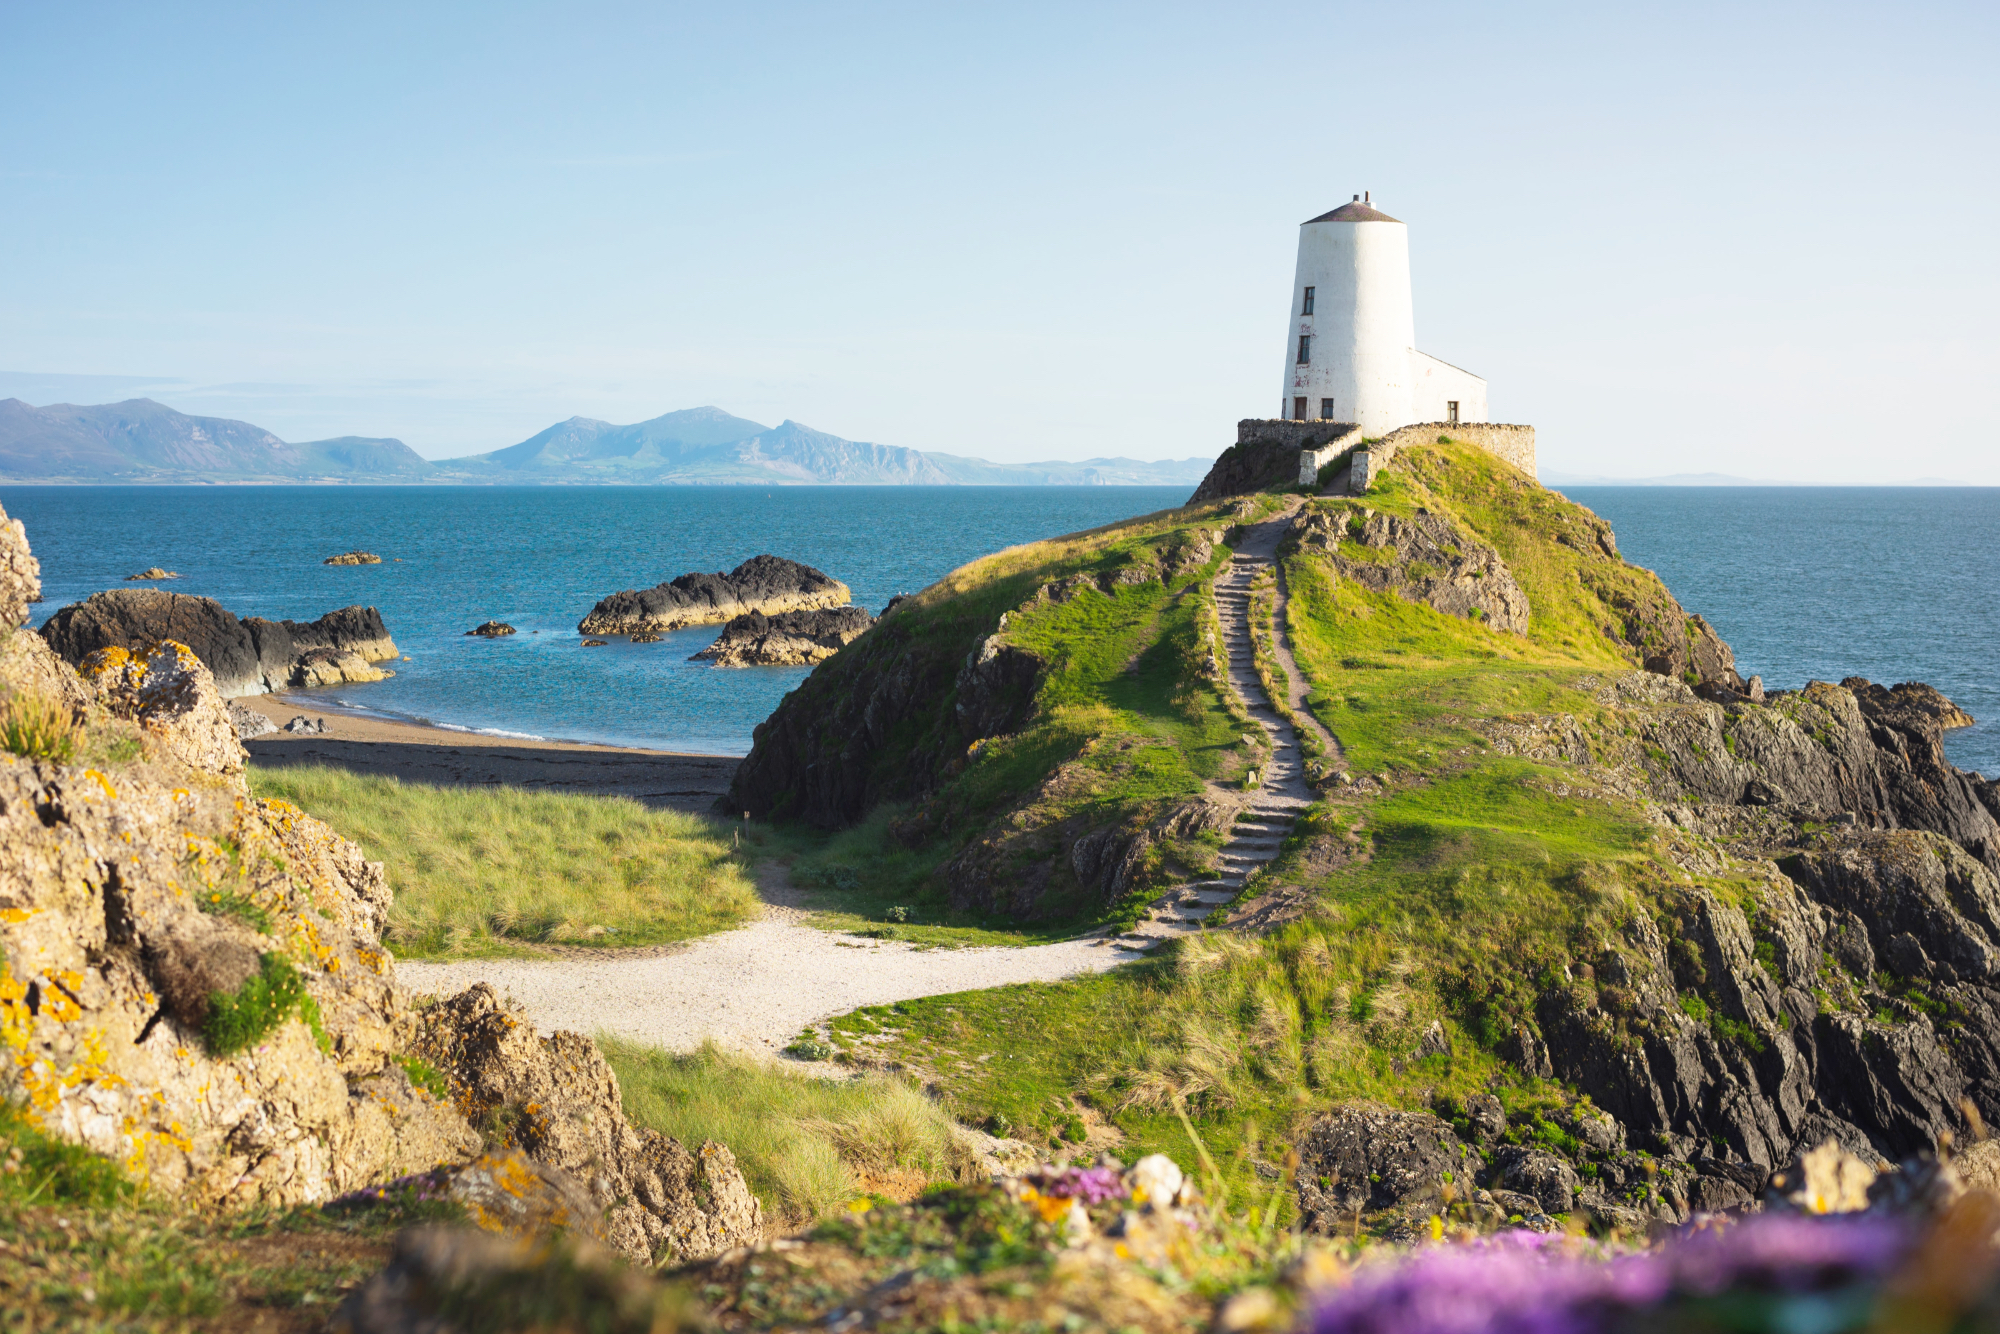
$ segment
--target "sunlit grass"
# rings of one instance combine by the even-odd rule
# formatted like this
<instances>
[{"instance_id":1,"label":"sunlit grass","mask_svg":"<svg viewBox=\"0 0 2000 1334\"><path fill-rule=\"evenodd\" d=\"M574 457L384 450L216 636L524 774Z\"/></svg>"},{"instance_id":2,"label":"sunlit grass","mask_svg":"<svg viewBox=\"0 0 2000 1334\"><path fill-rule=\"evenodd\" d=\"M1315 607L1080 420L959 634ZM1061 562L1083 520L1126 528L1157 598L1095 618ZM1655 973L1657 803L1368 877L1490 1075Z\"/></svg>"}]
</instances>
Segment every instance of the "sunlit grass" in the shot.
<instances>
[{"instance_id":1,"label":"sunlit grass","mask_svg":"<svg viewBox=\"0 0 2000 1334\"><path fill-rule=\"evenodd\" d=\"M529 792L519 789L437 787L323 767L288 766L277 770L252 769L250 779L255 795L289 800L359 843L369 858L383 861L394 896L387 942L402 957L466 957L525 952L523 946L537 943L624 946L671 942L734 927L756 916L760 905L751 879L725 825L702 817L649 809L629 799Z\"/></svg>"}]
</instances>

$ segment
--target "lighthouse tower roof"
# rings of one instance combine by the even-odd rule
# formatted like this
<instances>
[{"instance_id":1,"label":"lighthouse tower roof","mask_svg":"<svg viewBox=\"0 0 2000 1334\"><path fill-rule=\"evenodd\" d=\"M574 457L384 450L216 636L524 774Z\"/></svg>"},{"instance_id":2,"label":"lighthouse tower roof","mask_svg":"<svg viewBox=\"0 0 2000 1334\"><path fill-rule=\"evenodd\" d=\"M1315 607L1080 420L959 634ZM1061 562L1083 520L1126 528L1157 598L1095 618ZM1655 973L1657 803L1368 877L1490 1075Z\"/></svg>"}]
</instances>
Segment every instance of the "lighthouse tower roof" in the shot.
<instances>
[{"instance_id":1,"label":"lighthouse tower roof","mask_svg":"<svg viewBox=\"0 0 2000 1334\"><path fill-rule=\"evenodd\" d=\"M1369 203L1363 203L1358 195L1354 201L1312 219L1307 223L1334 222L1401 222L1396 219L1372 207Z\"/></svg>"}]
</instances>

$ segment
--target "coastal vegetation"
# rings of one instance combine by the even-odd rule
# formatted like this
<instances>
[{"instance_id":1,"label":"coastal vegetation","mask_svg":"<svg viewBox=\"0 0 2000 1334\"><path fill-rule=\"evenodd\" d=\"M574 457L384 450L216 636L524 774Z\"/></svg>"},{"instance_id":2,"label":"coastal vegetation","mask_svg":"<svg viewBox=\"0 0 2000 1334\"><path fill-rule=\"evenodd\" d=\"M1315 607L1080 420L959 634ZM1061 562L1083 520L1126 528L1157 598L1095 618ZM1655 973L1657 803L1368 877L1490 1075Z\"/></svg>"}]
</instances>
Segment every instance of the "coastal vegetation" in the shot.
<instances>
[{"instance_id":1,"label":"coastal vegetation","mask_svg":"<svg viewBox=\"0 0 2000 1334\"><path fill-rule=\"evenodd\" d=\"M384 864L393 896L386 942L400 957L435 959L531 955L539 945L632 946L677 941L741 925L760 911L754 884L726 826L705 817L649 809L629 799L532 792L516 788L465 788L422 785L319 765L251 770L253 794L288 801L320 817Z\"/></svg>"},{"instance_id":2,"label":"coastal vegetation","mask_svg":"<svg viewBox=\"0 0 2000 1334\"><path fill-rule=\"evenodd\" d=\"M948 1115L910 1079L880 1072L833 1080L706 1043L692 1053L674 1053L606 1035L598 1044L618 1075L628 1118L691 1145L710 1139L730 1146L742 1172L778 1227L792 1231L837 1213L859 1196L874 1194L908 1200L934 1185L974 1179L974 1160Z\"/></svg>"}]
</instances>

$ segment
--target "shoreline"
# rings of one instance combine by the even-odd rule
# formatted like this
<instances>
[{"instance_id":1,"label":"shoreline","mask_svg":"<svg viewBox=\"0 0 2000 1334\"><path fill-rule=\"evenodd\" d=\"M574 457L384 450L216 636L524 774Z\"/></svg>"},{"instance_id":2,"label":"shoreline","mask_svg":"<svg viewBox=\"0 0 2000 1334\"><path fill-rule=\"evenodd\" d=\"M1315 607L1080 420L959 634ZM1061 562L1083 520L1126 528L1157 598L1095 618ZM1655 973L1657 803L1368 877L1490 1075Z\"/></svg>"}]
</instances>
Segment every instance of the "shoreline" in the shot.
<instances>
[{"instance_id":1,"label":"shoreline","mask_svg":"<svg viewBox=\"0 0 2000 1334\"><path fill-rule=\"evenodd\" d=\"M244 742L253 769L322 764L361 774L441 786L508 786L581 795L628 797L650 807L713 815L743 757L497 736L332 709L306 695L269 694L234 698L231 702L258 712L280 726L301 715L321 721L328 730L318 733L272 733Z\"/></svg>"}]
</instances>

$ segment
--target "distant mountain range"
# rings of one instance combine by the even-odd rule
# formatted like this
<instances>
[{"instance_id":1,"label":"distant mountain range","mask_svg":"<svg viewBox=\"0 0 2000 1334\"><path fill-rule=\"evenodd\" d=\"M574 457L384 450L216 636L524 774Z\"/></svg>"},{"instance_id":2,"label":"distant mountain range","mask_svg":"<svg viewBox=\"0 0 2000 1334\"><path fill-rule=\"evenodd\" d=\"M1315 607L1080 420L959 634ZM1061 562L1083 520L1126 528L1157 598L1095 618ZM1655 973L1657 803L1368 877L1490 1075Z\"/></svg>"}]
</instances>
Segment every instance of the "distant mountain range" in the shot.
<instances>
[{"instance_id":1,"label":"distant mountain range","mask_svg":"<svg viewBox=\"0 0 2000 1334\"><path fill-rule=\"evenodd\" d=\"M848 440L788 420L773 429L713 408L694 408L623 426L576 416L507 448L454 459L427 461L397 439L350 437L293 444L249 423L186 415L146 398L108 405L36 407L12 398L0 401L0 482L135 483L242 482L401 482L491 484L1197 485L1212 462L1207 457L1153 462L1117 458L1009 464Z\"/></svg>"}]
</instances>

